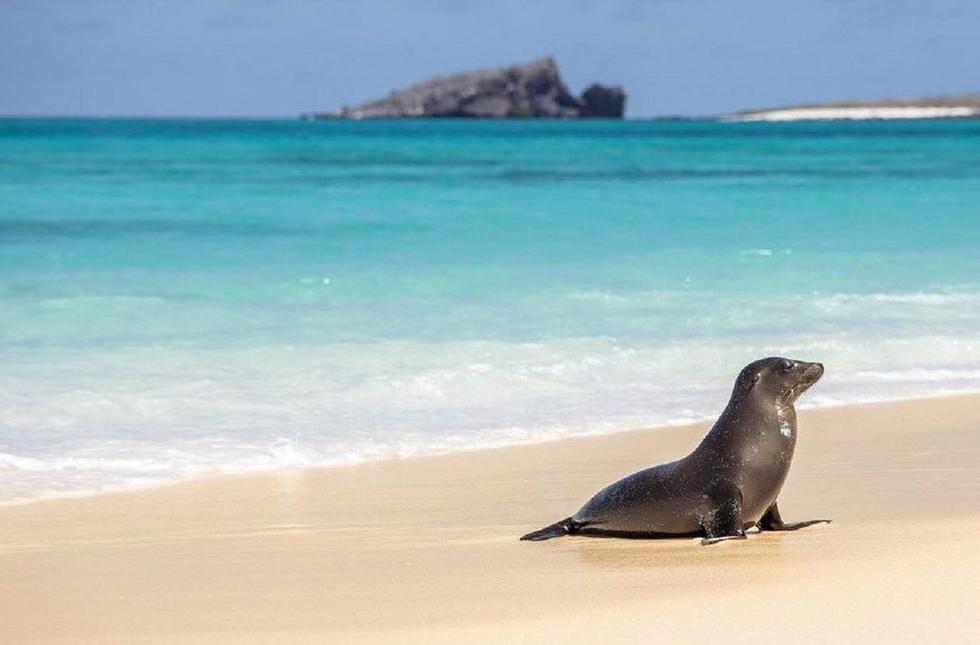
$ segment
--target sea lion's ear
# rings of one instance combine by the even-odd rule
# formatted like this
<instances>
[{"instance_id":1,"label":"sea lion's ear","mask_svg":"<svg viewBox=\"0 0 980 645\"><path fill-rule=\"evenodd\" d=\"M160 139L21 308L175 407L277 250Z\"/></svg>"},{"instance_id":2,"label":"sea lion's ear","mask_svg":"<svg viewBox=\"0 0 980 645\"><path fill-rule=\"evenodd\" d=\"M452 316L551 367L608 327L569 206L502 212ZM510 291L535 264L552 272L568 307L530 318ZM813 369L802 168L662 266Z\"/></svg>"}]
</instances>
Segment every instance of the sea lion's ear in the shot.
<instances>
[{"instance_id":1,"label":"sea lion's ear","mask_svg":"<svg viewBox=\"0 0 980 645\"><path fill-rule=\"evenodd\" d=\"M747 391L751 391L759 382L762 376L762 370L756 372L751 380L748 385Z\"/></svg>"}]
</instances>

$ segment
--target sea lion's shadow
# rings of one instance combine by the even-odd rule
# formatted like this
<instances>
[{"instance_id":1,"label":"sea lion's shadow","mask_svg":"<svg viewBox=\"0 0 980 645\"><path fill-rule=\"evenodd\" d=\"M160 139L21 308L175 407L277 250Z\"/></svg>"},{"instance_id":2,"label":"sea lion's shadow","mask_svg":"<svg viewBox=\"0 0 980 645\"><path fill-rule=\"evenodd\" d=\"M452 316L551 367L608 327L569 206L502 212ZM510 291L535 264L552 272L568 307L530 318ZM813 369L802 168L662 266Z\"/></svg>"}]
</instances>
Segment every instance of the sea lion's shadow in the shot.
<instances>
[{"instance_id":1,"label":"sea lion's shadow","mask_svg":"<svg viewBox=\"0 0 980 645\"><path fill-rule=\"evenodd\" d=\"M570 536L565 539L565 547L590 566L606 568L633 568L640 567L653 569L672 568L710 568L725 564L753 564L764 552L767 559L781 558L781 541L786 536L776 532L764 532L754 529L747 532L748 539L706 546L702 546L699 537L658 538L630 538L595 536Z\"/></svg>"}]
</instances>

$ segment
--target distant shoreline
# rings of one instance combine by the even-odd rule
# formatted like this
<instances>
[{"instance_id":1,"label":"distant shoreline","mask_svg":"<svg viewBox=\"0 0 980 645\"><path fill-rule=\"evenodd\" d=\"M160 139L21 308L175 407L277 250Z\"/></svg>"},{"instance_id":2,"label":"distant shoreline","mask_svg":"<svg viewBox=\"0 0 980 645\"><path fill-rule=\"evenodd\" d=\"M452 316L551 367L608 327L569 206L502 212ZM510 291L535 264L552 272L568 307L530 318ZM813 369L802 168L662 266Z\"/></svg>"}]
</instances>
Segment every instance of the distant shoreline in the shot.
<instances>
[{"instance_id":1,"label":"distant shoreline","mask_svg":"<svg viewBox=\"0 0 980 645\"><path fill-rule=\"evenodd\" d=\"M955 118L980 118L980 108L967 106L946 107L934 106L902 106L900 107L834 107L792 108L742 114L724 118L723 120L738 122L816 121L828 121L909 120Z\"/></svg>"},{"instance_id":2,"label":"distant shoreline","mask_svg":"<svg viewBox=\"0 0 980 645\"><path fill-rule=\"evenodd\" d=\"M912 99L893 99L870 101L856 101L804 104L744 111L725 116L723 120L741 122L809 121L851 120L855 121L914 119L960 118L980 118L980 95L965 95Z\"/></svg>"}]
</instances>

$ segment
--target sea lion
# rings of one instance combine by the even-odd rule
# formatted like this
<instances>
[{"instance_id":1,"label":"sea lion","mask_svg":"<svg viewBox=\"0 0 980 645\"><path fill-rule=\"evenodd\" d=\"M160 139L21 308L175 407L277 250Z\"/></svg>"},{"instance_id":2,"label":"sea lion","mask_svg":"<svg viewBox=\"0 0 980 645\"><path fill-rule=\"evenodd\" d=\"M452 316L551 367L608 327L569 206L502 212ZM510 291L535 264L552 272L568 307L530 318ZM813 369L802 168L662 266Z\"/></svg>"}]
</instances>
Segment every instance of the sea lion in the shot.
<instances>
[{"instance_id":1,"label":"sea lion","mask_svg":"<svg viewBox=\"0 0 980 645\"><path fill-rule=\"evenodd\" d=\"M751 363L738 374L729 403L707 435L691 454L680 460L642 470L604 488L572 516L519 539L537 541L570 534L638 538L703 536L702 545L746 537L745 530L756 525L761 531L791 531L829 520L816 520L787 524L781 519L776 500L789 471L796 441L796 414L793 403L823 375L824 367L819 364L771 356Z\"/></svg>"}]
</instances>

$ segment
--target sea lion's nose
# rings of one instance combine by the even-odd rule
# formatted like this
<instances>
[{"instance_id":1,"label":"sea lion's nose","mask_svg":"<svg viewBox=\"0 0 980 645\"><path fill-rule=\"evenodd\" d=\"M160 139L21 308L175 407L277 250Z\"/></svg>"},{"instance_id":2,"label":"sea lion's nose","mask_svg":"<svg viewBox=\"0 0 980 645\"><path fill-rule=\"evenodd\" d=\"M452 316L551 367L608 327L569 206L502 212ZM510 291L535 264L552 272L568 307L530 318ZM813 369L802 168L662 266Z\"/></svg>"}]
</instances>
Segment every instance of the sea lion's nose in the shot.
<instances>
[{"instance_id":1,"label":"sea lion's nose","mask_svg":"<svg viewBox=\"0 0 980 645\"><path fill-rule=\"evenodd\" d=\"M818 378L823 375L824 371L824 367L822 363L816 362L810 363L810 368L815 370L816 374Z\"/></svg>"}]
</instances>

